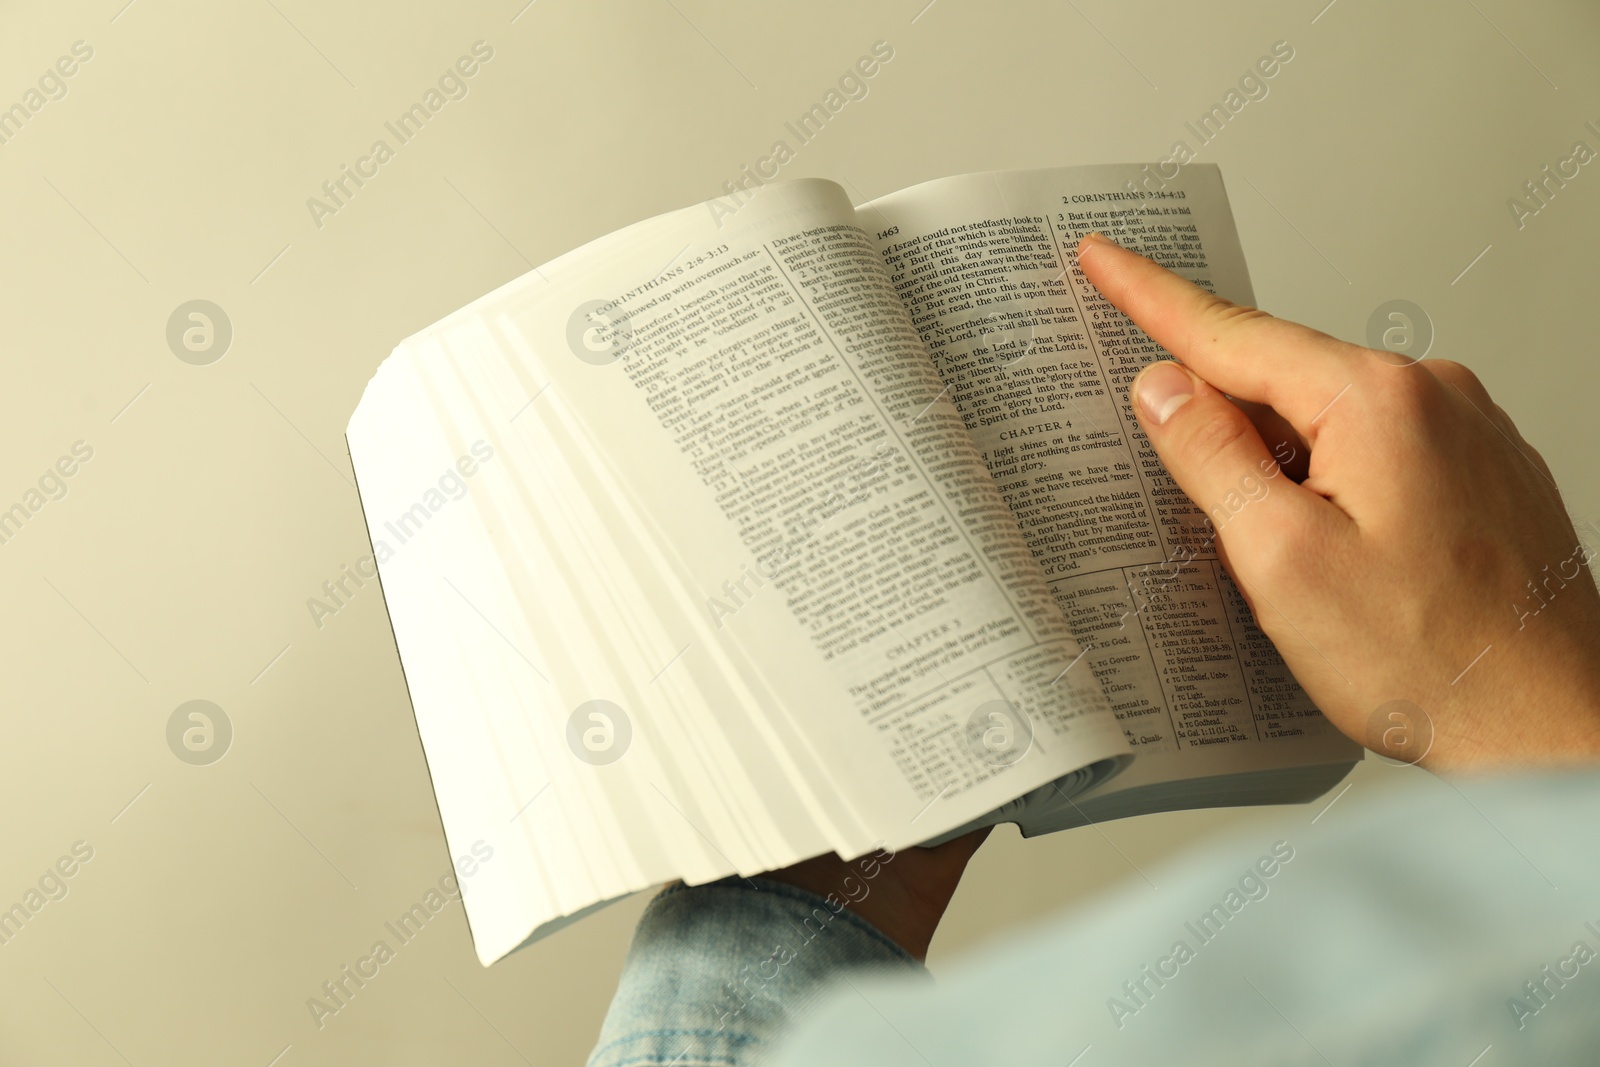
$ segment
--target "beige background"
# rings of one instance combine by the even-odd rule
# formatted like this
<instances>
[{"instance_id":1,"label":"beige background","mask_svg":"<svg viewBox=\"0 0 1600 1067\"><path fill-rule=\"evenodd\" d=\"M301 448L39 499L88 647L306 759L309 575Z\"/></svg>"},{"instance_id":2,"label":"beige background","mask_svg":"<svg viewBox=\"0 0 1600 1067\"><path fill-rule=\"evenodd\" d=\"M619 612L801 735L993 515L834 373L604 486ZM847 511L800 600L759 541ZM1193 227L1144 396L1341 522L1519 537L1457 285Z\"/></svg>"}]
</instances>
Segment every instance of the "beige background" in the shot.
<instances>
[{"instance_id":1,"label":"beige background","mask_svg":"<svg viewBox=\"0 0 1600 1067\"><path fill-rule=\"evenodd\" d=\"M79 439L94 455L0 552L5 658L0 907L10 906L80 839L96 852L0 954L0 1062L23 1064L269 1064L578 1063L593 1039L640 903L620 905L485 972L474 962L459 906L450 908L319 1032L305 1002L442 874L447 858L388 627L373 586L317 628L305 602L365 548L341 432L368 376L397 340L537 263L635 219L712 196L880 38L896 57L784 173L842 178L858 200L948 172L1157 158L1278 39L1297 55L1200 155L1222 164L1263 305L1356 340L1380 302L1405 297L1425 307L1438 331L1434 352L1472 365L1551 463L1577 515L1600 516L1600 478L1593 469L1595 239L1600 218L1600 164L1591 164L1519 232L1505 201L1600 121L1600 10L1581 0L1527 7L1503 1L1186 4L896 2L721 5L705 0L322 4L298 0L77 0L0 6L0 107L16 101L78 39L94 47L93 59L0 152L0 317L7 371L0 406L0 508L12 505ZM1188 813L984 848L935 948L935 967L978 938L1104 891L1135 892L1182 843L1231 825L1316 814ZM320 230L304 204L479 38L496 50L463 99L451 103ZM175 759L164 733L174 708L199 697L221 705L236 730L225 759L199 768ZM180 362L164 340L169 314L196 297L217 302L234 325L230 350L208 367ZM1373 794L1405 772L1368 764L1351 792Z\"/></svg>"}]
</instances>

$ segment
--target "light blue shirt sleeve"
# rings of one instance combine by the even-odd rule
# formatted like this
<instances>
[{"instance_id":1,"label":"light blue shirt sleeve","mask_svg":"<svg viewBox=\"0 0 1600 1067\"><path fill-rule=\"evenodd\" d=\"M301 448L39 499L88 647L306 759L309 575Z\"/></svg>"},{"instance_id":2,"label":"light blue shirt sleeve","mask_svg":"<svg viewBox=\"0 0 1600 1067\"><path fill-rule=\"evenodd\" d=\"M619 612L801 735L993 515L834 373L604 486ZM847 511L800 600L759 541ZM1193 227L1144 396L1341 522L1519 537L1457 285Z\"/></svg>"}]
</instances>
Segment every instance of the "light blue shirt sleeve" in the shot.
<instances>
[{"instance_id":1,"label":"light blue shirt sleeve","mask_svg":"<svg viewBox=\"0 0 1600 1067\"><path fill-rule=\"evenodd\" d=\"M1395 767L1404 784L1384 788L1364 781L1328 810L1294 809L1272 830L1223 838L1112 897L991 945L944 972L933 986L859 920L840 938L764 992L763 1009L724 1017L718 1059L682 1057L677 1065L776 1062L781 1064L1036 1065L1071 1067L1166 1064L1471 1066L1600 1063L1600 774L1450 781ZM635 938L671 946L672 966L696 979L660 982L661 957L647 956L649 973L630 962L606 1029L614 1041L671 1019L706 1018L705 990L729 977L733 942L749 950L785 938L794 914L745 886L702 910L690 904L699 889L677 892L690 915L651 908ZM682 1043L654 1059L600 1060L605 1063L673 1063ZM673 997L693 989L694 1007Z\"/></svg>"},{"instance_id":2,"label":"light blue shirt sleeve","mask_svg":"<svg viewBox=\"0 0 1600 1067\"><path fill-rule=\"evenodd\" d=\"M891 971L925 985L930 982L923 965L836 899L832 901L779 882L734 877L699 887L670 886L649 903L635 932L618 989L589 1062L592 1067L730 1067L764 1061L774 1038L789 1028L827 989L829 980Z\"/></svg>"}]
</instances>

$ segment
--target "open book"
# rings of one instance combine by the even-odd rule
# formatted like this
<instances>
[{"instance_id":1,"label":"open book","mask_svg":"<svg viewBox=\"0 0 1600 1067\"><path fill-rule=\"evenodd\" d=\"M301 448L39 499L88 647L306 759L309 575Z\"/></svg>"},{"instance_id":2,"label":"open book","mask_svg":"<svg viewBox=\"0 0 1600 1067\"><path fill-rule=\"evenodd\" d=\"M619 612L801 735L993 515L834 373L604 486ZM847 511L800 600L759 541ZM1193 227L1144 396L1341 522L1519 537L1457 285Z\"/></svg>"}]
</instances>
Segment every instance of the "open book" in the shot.
<instances>
[{"instance_id":1,"label":"open book","mask_svg":"<svg viewBox=\"0 0 1600 1067\"><path fill-rule=\"evenodd\" d=\"M1301 691L1217 562L1210 522L1167 476L1133 416L1128 383L1161 350L1097 294L1075 265L1076 240L1095 229L1239 303L1254 299L1220 175L1213 165L1190 164L1171 180L1133 165L990 173L935 180L855 208L838 184L804 179L652 218L552 260L403 342L374 374L346 436L385 597L448 843L456 855L485 842L495 857L460 882L476 949L484 964L604 903L661 882L759 874L831 850L847 858L944 839L969 827L1009 820L1027 836L1158 809L1312 800L1361 758ZM1238 493L1244 507L1274 486L1266 473Z\"/></svg>"}]
</instances>

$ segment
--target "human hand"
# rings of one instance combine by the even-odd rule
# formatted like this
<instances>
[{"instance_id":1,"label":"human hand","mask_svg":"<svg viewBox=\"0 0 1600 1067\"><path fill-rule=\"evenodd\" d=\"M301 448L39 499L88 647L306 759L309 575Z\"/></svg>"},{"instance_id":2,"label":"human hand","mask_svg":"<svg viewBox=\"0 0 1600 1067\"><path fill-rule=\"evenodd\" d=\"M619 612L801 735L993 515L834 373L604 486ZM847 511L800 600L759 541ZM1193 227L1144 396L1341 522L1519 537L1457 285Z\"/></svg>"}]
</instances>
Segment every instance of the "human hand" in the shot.
<instances>
[{"instance_id":1,"label":"human hand","mask_svg":"<svg viewBox=\"0 0 1600 1067\"><path fill-rule=\"evenodd\" d=\"M1388 742L1374 713L1393 700L1410 701L1432 724L1382 753L1437 769L1590 761L1600 758L1600 595L1549 468L1467 368L1447 361L1408 362L1218 298L1096 233L1079 244L1079 265L1102 294L1183 364L1164 361L1145 369L1133 385L1136 412L1151 444L1183 491L1215 521L1220 558L1296 677L1335 727L1372 748ZM1269 446L1286 438L1310 452L1304 481L1279 476ZM1262 405L1253 422L1228 396ZM1240 487L1259 483L1269 489L1245 502Z\"/></svg>"},{"instance_id":2,"label":"human hand","mask_svg":"<svg viewBox=\"0 0 1600 1067\"><path fill-rule=\"evenodd\" d=\"M971 857L986 838L991 828L984 828L931 848L914 847L892 852L873 853L847 863L832 852L762 876L801 888L851 909L920 961L925 959L934 932Z\"/></svg>"}]
</instances>

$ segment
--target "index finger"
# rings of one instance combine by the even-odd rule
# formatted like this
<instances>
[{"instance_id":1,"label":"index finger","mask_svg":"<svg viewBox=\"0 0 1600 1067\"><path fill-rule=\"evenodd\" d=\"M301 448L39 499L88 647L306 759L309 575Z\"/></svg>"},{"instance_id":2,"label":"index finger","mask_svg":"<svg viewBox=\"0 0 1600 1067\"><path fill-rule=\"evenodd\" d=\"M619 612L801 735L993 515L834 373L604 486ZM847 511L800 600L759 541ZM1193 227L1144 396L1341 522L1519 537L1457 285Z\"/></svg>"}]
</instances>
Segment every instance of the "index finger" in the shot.
<instances>
[{"instance_id":1,"label":"index finger","mask_svg":"<svg viewBox=\"0 0 1600 1067\"><path fill-rule=\"evenodd\" d=\"M1371 365L1365 350L1304 326L1275 318L1261 310L1233 304L1208 292L1145 257L1124 249L1097 233L1085 237L1078 246L1078 262L1091 283L1146 334L1208 382L1232 396L1267 404L1279 413L1309 442L1314 435L1312 422Z\"/></svg>"}]
</instances>

